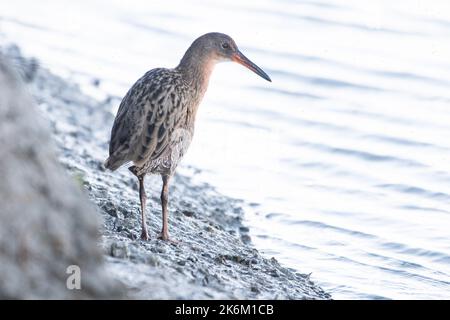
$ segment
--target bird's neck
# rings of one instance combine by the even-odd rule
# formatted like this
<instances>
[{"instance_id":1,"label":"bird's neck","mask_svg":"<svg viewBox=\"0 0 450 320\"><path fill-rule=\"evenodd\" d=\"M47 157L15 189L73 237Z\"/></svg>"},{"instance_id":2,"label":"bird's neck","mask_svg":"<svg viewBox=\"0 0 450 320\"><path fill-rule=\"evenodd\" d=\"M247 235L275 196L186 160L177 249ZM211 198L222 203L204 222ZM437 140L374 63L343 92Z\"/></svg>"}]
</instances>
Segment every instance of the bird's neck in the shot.
<instances>
[{"instance_id":1,"label":"bird's neck","mask_svg":"<svg viewBox=\"0 0 450 320\"><path fill-rule=\"evenodd\" d=\"M217 61L202 50L201 50L193 44L186 52L176 69L182 76L187 86L190 93L190 97L188 105L188 112L186 117L187 125L193 129L197 111L201 101L203 98L208 86L210 76Z\"/></svg>"},{"instance_id":2,"label":"bird's neck","mask_svg":"<svg viewBox=\"0 0 450 320\"><path fill-rule=\"evenodd\" d=\"M217 61L213 57L209 56L196 48L191 47L185 54L176 69L180 72L188 85L195 91L199 94L201 99L206 91L209 81L210 76L212 72Z\"/></svg>"}]
</instances>

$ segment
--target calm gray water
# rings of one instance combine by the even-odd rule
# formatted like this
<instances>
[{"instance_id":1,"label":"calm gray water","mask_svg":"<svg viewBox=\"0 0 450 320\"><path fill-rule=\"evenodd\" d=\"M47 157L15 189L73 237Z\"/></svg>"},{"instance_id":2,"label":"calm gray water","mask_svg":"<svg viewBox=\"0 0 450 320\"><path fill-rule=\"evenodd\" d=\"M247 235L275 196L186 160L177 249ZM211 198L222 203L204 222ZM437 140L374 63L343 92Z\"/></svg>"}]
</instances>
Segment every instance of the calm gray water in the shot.
<instances>
[{"instance_id":1,"label":"calm gray water","mask_svg":"<svg viewBox=\"0 0 450 320\"><path fill-rule=\"evenodd\" d=\"M193 38L210 31L220 31L232 35L244 53L269 73L274 82L268 83L240 66L225 63L218 66L211 80L210 88L200 109L195 139L180 171L189 173L189 165L203 169L196 178L216 186L222 193L246 200L246 216L255 245L263 252L304 273L312 273L312 278L339 299L410 298L450 299L450 3L446 1L294 1L142 1L47 1L1 0L0 5L0 42L17 42L28 55L37 56L43 65L62 75L76 80L86 92L100 98L109 94L123 96L129 86L147 70L159 66L175 66ZM99 89L90 84L93 77L101 80Z\"/></svg>"}]
</instances>

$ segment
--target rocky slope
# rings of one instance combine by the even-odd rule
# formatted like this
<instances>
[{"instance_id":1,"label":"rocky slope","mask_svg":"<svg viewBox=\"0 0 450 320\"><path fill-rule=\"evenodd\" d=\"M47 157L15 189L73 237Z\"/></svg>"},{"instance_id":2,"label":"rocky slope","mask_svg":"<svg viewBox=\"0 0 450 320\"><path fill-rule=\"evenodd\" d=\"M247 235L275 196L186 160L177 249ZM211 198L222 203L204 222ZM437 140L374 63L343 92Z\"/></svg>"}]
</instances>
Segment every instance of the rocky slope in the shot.
<instances>
[{"instance_id":1,"label":"rocky slope","mask_svg":"<svg viewBox=\"0 0 450 320\"><path fill-rule=\"evenodd\" d=\"M0 299L33 299L37 298L62 299L120 298L123 290L108 273L104 266L102 252L98 246L100 219L95 209L81 189L69 176L57 161L53 143L44 119L40 118L33 102L10 63L0 52L0 238ZM68 279L78 271L73 268L78 268L80 277Z\"/></svg>"},{"instance_id":2,"label":"rocky slope","mask_svg":"<svg viewBox=\"0 0 450 320\"><path fill-rule=\"evenodd\" d=\"M77 85L52 74L33 60L23 58L16 47L8 47L5 52L18 66L44 118L48 120L58 150L59 160L78 183L82 185L103 219L101 246L105 254L107 273L125 285L128 297L150 299L305 299L326 299L331 297L309 280L308 276L283 267L274 259L266 259L253 247L247 234L248 229L242 225L242 211L240 202L220 195L211 186L195 183L191 176L175 175L170 190L170 231L173 238L182 241L178 246L154 239L160 229L161 217L159 198L161 183L159 177L147 178L146 187L148 198L148 221L151 240L146 242L140 240L139 204L136 179L124 168L112 173L104 170L102 164L107 155L107 144L113 116L109 110L120 101L112 97L102 101L97 101L81 92Z\"/></svg>"}]
</instances>

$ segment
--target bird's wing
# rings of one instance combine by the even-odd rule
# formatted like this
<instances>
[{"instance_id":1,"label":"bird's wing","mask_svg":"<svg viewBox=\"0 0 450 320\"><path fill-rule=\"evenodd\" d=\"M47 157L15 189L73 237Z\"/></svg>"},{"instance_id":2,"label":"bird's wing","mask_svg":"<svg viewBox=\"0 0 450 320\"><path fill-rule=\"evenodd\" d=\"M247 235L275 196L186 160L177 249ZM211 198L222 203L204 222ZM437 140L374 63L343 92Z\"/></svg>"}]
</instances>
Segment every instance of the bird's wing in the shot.
<instances>
[{"instance_id":1,"label":"bird's wing","mask_svg":"<svg viewBox=\"0 0 450 320\"><path fill-rule=\"evenodd\" d=\"M143 119L139 116L138 118L139 110L142 109L141 95L145 89L145 79L155 72L155 70L151 70L142 77L130 88L125 96L122 100L115 118L111 132L111 136L109 148L109 154L111 159L113 157L118 159L127 155L131 145L130 145L133 133L137 127L142 126Z\"/></svg>"},{"instance_id":2,"label":"bird's wing","mask_svg":"<svg viewBox=\"0 0 450 320\"><path fill-rule=\"evenodd\" d=\"M124 98L120 106L111 132L110 153L110 159L113 158L123 162L132 160L138 163L144 160L152 160L158 158L168 147L171 133L182 116L183 112L179 112L182 104L180 85L175 82L180 81L167 69L153 69L147 73L133 85Z\"/></svg>"},{"instance_id":3,"label":"bird's wing","mask_svg":"<svg viewBox=\"0 0 450 320\"><path fill-rule=\"evenodd\" d=\"M180 83L176 83L178 79L171 79L168 81L161 81L160 93L155 95L151 102L146 106L148 106L144 124L139 141L141 145L135 151L137 154L137 160L152 160L159 159L166 151L171 144L172 134L179 124L184 118L186 114L186 104L182 104L183 98L183 91Z\"/></svg>"}]
</instances>

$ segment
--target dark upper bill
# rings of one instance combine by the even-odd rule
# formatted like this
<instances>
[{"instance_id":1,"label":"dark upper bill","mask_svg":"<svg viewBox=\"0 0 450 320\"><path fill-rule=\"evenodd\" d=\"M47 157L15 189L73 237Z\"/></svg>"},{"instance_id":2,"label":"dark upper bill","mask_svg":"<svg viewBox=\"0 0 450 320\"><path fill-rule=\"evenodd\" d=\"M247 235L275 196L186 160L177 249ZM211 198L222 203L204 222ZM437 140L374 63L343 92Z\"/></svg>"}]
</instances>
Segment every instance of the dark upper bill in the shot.
<instances>
[{"instance_id":1,"label":"dark upper bill","mask_svg":"<svg viewBox=\"0 0 450 320\"><path fill-rule=\"evenodd\" d=\"M239 51L237 51L233 56L233 61L234 61L246 67L254 72L266 80L270 82L271 82L271 80L269 76L260 68Z\"/></svg>"}]
</instances>

